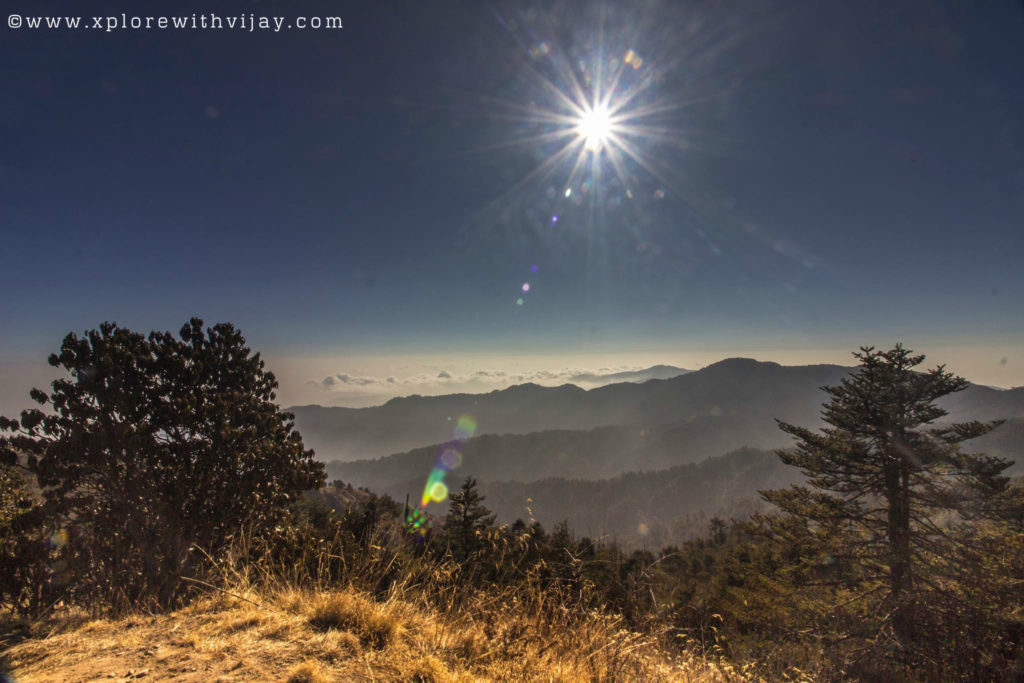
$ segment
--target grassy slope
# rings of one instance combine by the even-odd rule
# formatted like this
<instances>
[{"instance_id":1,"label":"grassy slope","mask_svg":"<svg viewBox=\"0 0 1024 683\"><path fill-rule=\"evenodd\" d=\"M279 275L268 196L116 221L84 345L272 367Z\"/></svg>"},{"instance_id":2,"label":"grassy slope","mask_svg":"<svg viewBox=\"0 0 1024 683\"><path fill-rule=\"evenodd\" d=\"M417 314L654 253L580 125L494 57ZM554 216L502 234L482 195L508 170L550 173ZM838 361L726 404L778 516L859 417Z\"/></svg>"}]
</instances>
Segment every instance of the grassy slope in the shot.
<instances>
[{"instance_id":1,"label":"grassy slope","mask_svg":"<svg viewBox=\"0 0 1024 683\"><path fill-rule=\"evenodd\" d=\"M444 616L404 598L378 602L351 589L331 592L304 592L288 588L258 593L250 590L204 598L179 611L161 615L138 615L116 620L91 620L84 614L66 613L34 626L32 636L3 651L4 668L17 681L172 679L185 681L278 680L309 681L356 680L638 680L711 681L740 680L738 675L697 657L671 656L651 638L622 630L613 618L595 615L570 622L498 596L483 598L470 609Z\"/></svg>"}]
</instances>

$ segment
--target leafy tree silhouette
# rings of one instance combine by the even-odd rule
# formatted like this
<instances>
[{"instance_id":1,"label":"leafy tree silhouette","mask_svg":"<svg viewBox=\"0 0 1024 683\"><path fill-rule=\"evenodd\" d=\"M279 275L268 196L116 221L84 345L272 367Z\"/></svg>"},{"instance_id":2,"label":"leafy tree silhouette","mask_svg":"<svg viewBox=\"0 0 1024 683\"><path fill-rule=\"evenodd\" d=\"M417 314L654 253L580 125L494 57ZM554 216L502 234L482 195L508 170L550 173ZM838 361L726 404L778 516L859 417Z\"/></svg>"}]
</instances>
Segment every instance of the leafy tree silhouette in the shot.
<instances>
[{"instance_id":1,"label":"leafy tree silhouette","mask_svg":"<svg viewBox=\"0 0 1024 683\"><path fill-rule=\"evenodd\" d=\"M45 408L24 410L19 420L3 419L0 428L11 432L0 445L27 454L27 465L43 490L45 523L64 529L63 561L67 563L73 595L103 599L124 607L145 602L169 605L180 600L189 586L184 580L207 555L216 556L238 533L262 534L284 518L288 504L302 491L322 485L324 467L306 450L290 416L275 405L277 381L232 325L224 323L203 330L203 321L193 318L178 334L152 332L148 337L108 322L80 337L70 333L48 363L67 371L69 377L54 381L49 394L34 388L30 396Z\"/></svg>"}]
</instances>

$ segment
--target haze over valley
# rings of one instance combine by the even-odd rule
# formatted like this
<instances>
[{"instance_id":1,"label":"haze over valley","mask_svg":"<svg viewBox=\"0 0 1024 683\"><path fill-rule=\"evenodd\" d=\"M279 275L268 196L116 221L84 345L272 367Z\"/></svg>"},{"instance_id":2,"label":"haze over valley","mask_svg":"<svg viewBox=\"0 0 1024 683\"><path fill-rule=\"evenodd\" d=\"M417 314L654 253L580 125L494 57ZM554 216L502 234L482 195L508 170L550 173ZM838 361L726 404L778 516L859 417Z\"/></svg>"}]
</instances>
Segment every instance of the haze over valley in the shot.
<instances>
[{"instance_id":1,"label":"haze over valley","mask_svg":"<svg viewBox=\"0 0 1024 683\"><path fill-rule=\"evenodd\" d=\"M565 520L576 533L594 536L610 534L641 544L653 528L658 539L678 541L702 530L711 516L742 517L763 507L757 491L799 481L799 474L781 463L772 450L791 446L792 439L778 428L776 420L812 427L821 426L822 386L838 384L853 368L837 365L789 366L735 357L666 379L615 383L587 390L570 383L550 388L529 383L487 393L395 398L380 406L359 409L306 406L291 407L306 442L328 466L329 480L417 501L427 476L445 449L459 452L459 466L448 473L449 485L457 485L464 477L475 477L502 522L533 518L549 526ZM1012 472L1024 471L1024 388L1008 390L975 385L942 400L950 421L1005 419L1007 423L967 446L1018 461ZM469 417L475 423L471 434L456 435L459 419ZM678 504L649 504L669 497Z\"/></svg>"}]
</instances>

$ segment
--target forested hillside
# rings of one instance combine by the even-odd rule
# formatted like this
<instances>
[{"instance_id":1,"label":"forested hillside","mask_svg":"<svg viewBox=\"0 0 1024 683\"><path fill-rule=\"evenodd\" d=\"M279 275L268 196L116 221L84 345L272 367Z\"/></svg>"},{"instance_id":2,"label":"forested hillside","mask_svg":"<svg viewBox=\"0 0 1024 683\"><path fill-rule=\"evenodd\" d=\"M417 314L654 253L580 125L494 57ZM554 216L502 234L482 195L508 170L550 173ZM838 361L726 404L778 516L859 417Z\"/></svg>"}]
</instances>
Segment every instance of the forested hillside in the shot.
<instances>
[{"instance_id":1,"label":"forested hillside","mask_svg":"<svg viewBox=\"0 0 1024 683\"><path fill-rule=\"evenodd\" d=\"M803 480L799 472L782 464L773 452L751 449L742 449L723 456L661 470L628 473L605 479L590 481L572 478L547 478L530 481L484 481L479 488L500 523L539 521L548 527L564 522L576 535L616 540L626 546L655 548L683 542L706 533L710 518L745 519L753 512L768 509L757 493L767 488L783 487ZM401 501L408 495L415 502L424 485L421 477L373 489Z\"/></svg>"}]
</instances>

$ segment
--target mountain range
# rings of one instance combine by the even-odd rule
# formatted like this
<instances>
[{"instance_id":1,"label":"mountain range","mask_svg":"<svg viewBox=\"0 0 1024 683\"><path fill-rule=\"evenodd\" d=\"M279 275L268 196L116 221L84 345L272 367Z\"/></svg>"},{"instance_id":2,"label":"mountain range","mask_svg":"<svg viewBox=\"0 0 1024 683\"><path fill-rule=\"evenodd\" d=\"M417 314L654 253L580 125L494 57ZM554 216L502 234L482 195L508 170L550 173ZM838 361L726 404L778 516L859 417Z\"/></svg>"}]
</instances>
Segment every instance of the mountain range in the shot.
<instances>
[{"instance_id":1,"label":"mountain range","mask_svg":"<svg viewBox=\"0 0 1024 683\"><path fill-rule=\"evenodd\" d=\"M641 523L650 528L677 523L679 514L712 514L737 507L739 497L755 500L757 489L792 480L800 474L787 471L769 451L790 445L792 439L778 428L776 419L813 428L821 425L821 406L829 398L821 387L839 383L853 368L834 365L787 366L737 357L667 379L614 384L588 390L572 385L549 387L527 384L489 393L397 398L379 407L357 409L304 406L291 409L304 439L328 464L328 478L416 500L440 453L450 447L460 452L462 465L448 476L450 486L469 475L477 478L501 519L526 515L526 498L535 500L531 513L545 523L568 519L582 525L580 533L627 533ZM1007 423L967 447L1024 461L1024 388L1004 390L972 385L940 402L950 413L948 421L1007 419ZM667 486L688 500L701 501L696 509L662 506L649 510L643 490L664 492ZM627 522L597 522L612 503L629 512ZM712 464L727 453L733 468ZM630 481L628 497L623 492L623 481ZM731 472L736 482L720 475Z\"/></svg>"},{"instance_id":2,"label":"mountain range","mask_svg":"<svg viewBox=\"0 0 1024 683\"><path fill-rule=\"evenodd\" d=\"M703 446L691 447L684 456L689 462L745 445L769 448L786 444L774 422L775 418L812 427L820 423L820 409L827 396L820 387L838 383L852 368L833 365L789 366L738 358L721 361L700 370L663 380L613 384L588 390L570 384L554 387L525 384L483 394L455 394L429 397L415 396L392 399L383 405L369 408L302 406L291 408L306 444L315 450L321 460L342 462L380 457L453 440L458 419L469 415L475 423L477 436L492 434L526 434L551 430L587 430L611 426L647 427L674 441L673 448L705 442L716 443L709 453ZM953 420L1024 418L1024 387L1006 390L974 385L941 401ZM710 430L723 433L709 439ZM722 451L718 442L727 443Z\"/></svg>"},{"instance_id":3,"label":"mountain range","mask_svg":"<svg viewBox=\"0 0 1024 683\"><path fill-rule=\"evenodd\" d=\"M670 379L692 371L669 365L657 365L642 369L609 373L591 372L582 372L568 376L569 383L578 384L602 385L625 382L638 383L653 379Z\"/></svg>"},{"instance_id":4,"label":"mountain range","mask_svg":"<svg viewBox=\"0 0 1024 683\"><path fill-rule=\"evenodd\" d=\"M737 418L754 424L766 421L771 430L773 417L797 420L815 419L821 402L820 385L837 383L850 369L832 365L786 367L747 359L729 359L697 371L662 380L654 379L639 383L618 383L587 390L571 384L550 388L528 383L484 394L455 394L429 397L415 396L392 399L383 405L367 408L301 406L290 409L306 444L315 449L321 459L346 461L378 457L453 439L458 417L470 415L477 425L476 434L523 434L554 429L585 430L608 426L650 426L681 423L699 417Z\"/></svg>"}]
</instances>

